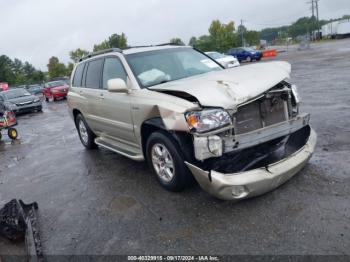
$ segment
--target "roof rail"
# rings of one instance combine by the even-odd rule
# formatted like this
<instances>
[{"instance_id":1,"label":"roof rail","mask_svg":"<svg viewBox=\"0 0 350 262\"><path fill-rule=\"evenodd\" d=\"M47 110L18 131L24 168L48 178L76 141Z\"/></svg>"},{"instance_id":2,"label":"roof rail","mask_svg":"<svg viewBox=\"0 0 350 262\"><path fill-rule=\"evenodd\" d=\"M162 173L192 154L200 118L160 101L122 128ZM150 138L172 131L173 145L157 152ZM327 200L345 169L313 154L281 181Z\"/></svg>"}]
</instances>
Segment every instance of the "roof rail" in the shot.
<instances>
[{"instance_id":1,"label":"roof rail","mask_svg":"<svg viewBox=\"0 0 350 262\"><path fill-rule=\"evenodd\" d=\"M145 45L133 46L129 46L126 48L125 49L139 48L150 47L164 46L169 45L177 46L181 46L183 45L179 45L175 43L162 43L164 44L150 45Z\"/></svg>"},{"instance_id":2,"label":"roof rail","mask_svg":"<svg viewBox=\"0 0 350 262\"><path fill-rule=\"evenodd\" d=\"M99 55L112 52L117 52L122 53L122 50L118 48L108 48L110 49L105 49L103 50L90 53L87 55L79 59L79 63L80 62L89 58Z\"/></svg>"},{"instance_id":3,"label":"roof rail","mask_svg":"<svg viewBox=\"0 0 350 262\"><path fill-rule=\"evenodd\" d=\"M154 46L164 46L168 45L179 46L185 46L185 45L173 43L161 43L163 44L158 44Z\"/></svg>"}]
</instances>

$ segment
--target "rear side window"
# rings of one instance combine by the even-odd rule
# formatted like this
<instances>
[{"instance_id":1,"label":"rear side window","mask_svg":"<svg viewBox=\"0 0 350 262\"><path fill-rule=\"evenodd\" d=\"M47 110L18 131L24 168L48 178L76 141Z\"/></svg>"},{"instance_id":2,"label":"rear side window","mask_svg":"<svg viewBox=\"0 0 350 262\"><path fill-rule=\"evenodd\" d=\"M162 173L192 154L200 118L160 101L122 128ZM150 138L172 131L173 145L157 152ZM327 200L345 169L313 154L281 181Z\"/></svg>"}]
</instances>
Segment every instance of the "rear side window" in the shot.
<instances>
[{"instance_id":1,"label":"rear side window","mask_svg":"<svg viewBox=\"0 0 350 262\"><path fill-rule=\"evenodd\" d=\"M107 81L111 79L118 78L120 78L124 80L125 82L127 79L127 75L121 62L119 59L114 57L115 58L106 58L104 63L103 72L103 89L107 89Z\"/></svg>"},{"instance_id":2,"label":"rear side window","mask_svg":"<svg viewBox=\"0 0 350 262\"><path fill-rule=\"evenodd\" d=\"M75 72L72 83L73 86L78 87L82 86L82 79L85 63L81 64L79 64L76 69Z\"/></svg>"},{"instance_id":3,"label":"rear side window","mask_svg":"<svg viewBox=\"0 0 350 262\"><path fill-rule=\"evenodd\" d=\"M96 60L90 61L87 66L86 78L85 87L90 88L100 88L100 83L101 73L102 69L103 61L102 59L98 59Z\"/></svg>"}]
</instances>

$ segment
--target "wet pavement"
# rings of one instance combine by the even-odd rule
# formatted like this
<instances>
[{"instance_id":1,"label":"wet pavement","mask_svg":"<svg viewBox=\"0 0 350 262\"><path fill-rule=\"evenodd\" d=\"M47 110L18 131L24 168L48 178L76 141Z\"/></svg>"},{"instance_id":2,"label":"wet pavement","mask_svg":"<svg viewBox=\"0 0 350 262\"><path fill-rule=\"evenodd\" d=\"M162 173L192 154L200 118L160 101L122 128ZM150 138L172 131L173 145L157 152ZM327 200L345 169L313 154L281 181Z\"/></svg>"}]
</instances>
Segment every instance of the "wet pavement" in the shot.
<instances>
[{"instance_id":1,"label":"wet pavement","mask_svg":"<svg viewBox=\"0 0 350 262\"><path fill-rule=\"evenodd\" d=\"M13 198L20 198L27 202L37 201L39 205L41 235L45 254L65 255L92 254L98 255L125 254L259 254L267 255L304 254L350 254L350 73L350 39L312 45L311 50L299 51L292 47L286 53L281 53L277 59L291 61L293 82L298 85L303 99L302 110L312 114L311 122L318 135L318 144L315 154L306 167L290 181L274 191L259 197L236 203L221 201L213 198L197 186L180 193L171 193L161 188L145 164L133 161L103 149L88 151L84 149L79 140L73 122L69 117L65 100L44 105L43 112L18 117L20 140L12 145L7 137L0 144L0 207ZM23 245L19 244L14 245L0 237L0 254L24 254Z\"/></svg>"}]
</instances>

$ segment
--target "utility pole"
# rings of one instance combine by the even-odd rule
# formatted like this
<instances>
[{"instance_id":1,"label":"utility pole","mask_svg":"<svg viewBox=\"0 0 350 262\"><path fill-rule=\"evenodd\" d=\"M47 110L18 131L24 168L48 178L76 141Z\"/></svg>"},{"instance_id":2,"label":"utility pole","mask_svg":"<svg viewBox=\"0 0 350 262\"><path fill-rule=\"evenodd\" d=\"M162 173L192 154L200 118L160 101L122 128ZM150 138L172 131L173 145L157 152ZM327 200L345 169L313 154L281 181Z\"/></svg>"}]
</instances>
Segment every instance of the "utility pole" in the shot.
<instances>
[{"instance_id":1,"label":"utility pole","mask_svg":"<svg viewBox=\"0 0 350 262\"><path fill-rule=\"evenodd\" d=\"M240 26L241 30L241 37L242 47L244 47L244 43L243 28L243 21L241 18L241 25L240 23L241 27Z\"/></svg>"},{"instance_id":2,"label":"utility pole","mask_svg":"<svg viewBox=\"0 0 350 262\"><path fill-rule=\"evenodd\" d=\"M320 39L320 34L319 19L319 13L318 4L319 0L314 0L315 2L316 11L317 27L317 33L318 31L317 36L317 38Z\"/></svg>"},{"instance_id":3,"label":"utility pole","mask_svg":"<svg viewBox=\"0 0 350 262\"><path fill-rule=\"evenodd\" d=\"M318 36L319 34L318 17L318 1L320 0L311 0L311 1L306 3L310 4L311 2L312 20L312 26L311 31L312 35L312 39L315 40L315 36L314 31L315 24L314 20L316 19L317 20L316 22L316 26L318 30ZM316 8L317 17L317 19L315 15L315 10Z\"/></svg>"}]
</instances>

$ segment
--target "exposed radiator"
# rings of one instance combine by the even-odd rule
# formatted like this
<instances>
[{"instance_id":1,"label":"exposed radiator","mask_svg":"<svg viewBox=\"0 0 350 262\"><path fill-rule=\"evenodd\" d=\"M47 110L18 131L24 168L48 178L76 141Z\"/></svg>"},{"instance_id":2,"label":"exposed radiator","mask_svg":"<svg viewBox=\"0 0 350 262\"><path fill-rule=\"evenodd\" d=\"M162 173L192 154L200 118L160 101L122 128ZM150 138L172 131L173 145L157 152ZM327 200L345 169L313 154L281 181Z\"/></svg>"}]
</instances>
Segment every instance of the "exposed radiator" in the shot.
<instances>
[{"instance_id":1,"label":"exposed radiator","mask_svg":"<svg viewBox=\"0 0 350 262\"><path fill-rule=\"evenodd\" d=\"M285 121L289 119L289 114L288 105L291 98L289 93L285 91L278 92L274 91L250 103L240 106L234 116L235 128L235 134L242 134L281 122Z\"/></svg>"}]
</instances>

